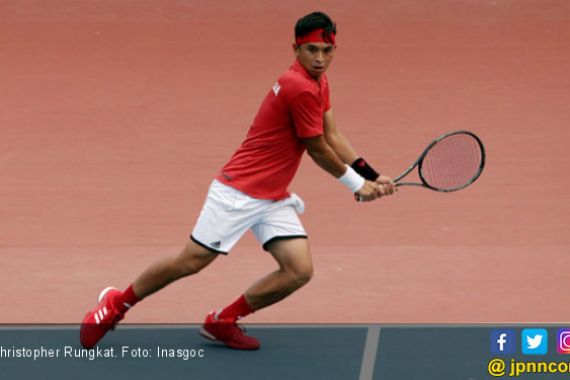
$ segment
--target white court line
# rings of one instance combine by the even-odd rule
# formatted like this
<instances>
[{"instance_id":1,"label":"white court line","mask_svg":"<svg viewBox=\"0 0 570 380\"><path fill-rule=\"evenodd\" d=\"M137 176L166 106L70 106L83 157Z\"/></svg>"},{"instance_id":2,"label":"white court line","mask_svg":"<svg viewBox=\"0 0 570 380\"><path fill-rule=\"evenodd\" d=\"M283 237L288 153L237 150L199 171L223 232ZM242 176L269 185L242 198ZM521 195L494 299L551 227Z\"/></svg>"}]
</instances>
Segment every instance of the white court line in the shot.
<instances>
[{"instance_id":1,"label":"white court line","mask_svg":"<svg viewBox=\"0 0 570 380\"><path fill-rule=\"evenodd\" d=\"M368 330L364 350L360 373L359 380L373 380L374 369L377 353L381 329L381 327L377 325L373 325L368 328Z\"/></svg>"}]
</instances>

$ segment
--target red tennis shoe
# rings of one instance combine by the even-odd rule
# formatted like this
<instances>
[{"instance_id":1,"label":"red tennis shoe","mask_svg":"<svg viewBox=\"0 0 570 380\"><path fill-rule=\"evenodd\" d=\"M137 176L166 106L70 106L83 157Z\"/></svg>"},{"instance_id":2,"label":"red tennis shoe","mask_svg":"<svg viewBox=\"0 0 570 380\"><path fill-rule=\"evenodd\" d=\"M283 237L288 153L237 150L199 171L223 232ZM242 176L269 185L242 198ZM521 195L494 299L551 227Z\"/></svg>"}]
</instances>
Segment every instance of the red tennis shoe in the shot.
<instances>
[{"instance_id":1,"label":"red tennis shoe","mask_svg":"<svg viewBox=\"0 0 570 380\"><path fill-rule=\"evenodd\" d=\"M235 349L246 350L256 350L260 348L260 342L255 338L244 334L245 330L234 321L230 320L218 319L215 311L211 311L207 316L205 321L200 330L200 334L204 337L211 340L223 342L228 347Z\"/></svg>"},{"instance_id":2,"label":"red tennis shoe","mask_svg":"<svg viewBox=\"0 0 570 380\"><path fill-rule=\"evenodd\" d=\"M113 298L122 293L117 289L112 287L108 287L101 292L98 299L98 306L88 313L85 316L80 329L80 341L83 347L87 349L93 348L104 336L109 330L113 330L118 322L124 318L124 314L118 311L113 304Z\"/></svg>"}]
</instances>

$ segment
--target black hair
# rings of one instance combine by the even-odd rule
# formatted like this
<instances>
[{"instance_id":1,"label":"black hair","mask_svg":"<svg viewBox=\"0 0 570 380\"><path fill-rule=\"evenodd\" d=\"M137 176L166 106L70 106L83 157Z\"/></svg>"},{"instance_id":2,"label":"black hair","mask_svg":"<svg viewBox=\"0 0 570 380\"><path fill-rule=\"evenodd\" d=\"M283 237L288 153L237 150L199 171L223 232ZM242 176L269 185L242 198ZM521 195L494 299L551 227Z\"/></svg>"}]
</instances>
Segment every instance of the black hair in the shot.
<instances>
[{"instance_id":1,"label":"black hair","mask_svg":"<svg viewBox=\"0 0 570 380\"><path fill-rule=\"evenodd\" d=\"M329 42L329 35L332 34L336 35L337 31L336 29L336 25L329 16L321 12L314 12L305 16L298 20L295 26L295 37L296 39L304 36L308 34L317 29L324 29L323 38L325 41Z\"/></svg>"}]
</instances>

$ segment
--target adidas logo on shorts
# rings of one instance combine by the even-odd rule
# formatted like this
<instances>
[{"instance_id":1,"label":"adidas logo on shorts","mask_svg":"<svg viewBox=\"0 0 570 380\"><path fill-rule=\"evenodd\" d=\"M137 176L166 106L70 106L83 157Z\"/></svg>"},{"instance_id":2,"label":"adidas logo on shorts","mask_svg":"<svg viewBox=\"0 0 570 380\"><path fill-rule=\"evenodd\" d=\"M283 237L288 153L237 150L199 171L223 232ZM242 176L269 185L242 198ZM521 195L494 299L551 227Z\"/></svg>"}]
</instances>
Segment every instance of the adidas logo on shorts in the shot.
<instances>
[{"instance_id":1,"label":"adidas logo on shorts","mask_svg":"<svg viewBox=\"0 0 570 380\"><path fill-rule=\"evenodd\" d=\"M221 241L214 241L216 242L211 242L210 245L211 247L216 248L220 248L221 244Z\"/></svg>"}]
</instances>

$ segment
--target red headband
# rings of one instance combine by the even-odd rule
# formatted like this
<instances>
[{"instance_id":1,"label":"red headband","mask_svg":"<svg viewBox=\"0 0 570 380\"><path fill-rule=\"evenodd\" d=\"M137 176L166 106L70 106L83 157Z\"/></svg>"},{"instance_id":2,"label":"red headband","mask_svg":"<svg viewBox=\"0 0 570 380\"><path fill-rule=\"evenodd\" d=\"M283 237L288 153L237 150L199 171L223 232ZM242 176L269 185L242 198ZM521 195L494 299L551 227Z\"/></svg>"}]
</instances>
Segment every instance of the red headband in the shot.
<instances>
[{"instance_id":1,"label":"red headband","mask_svg":"<svg viewBox=\"0 0 570 380\"><path fill-rule=\"evenodd\" d=\"M300 46L306 43L314 42L318 43L322 42L326 43L330 43L336 46L335 40L335 36L333 33L329 33L328 37L329 38L325 39L325 32L323 28L314 30L305 36L296 38L296 45Z\"/></svg>"}]
</instances>

